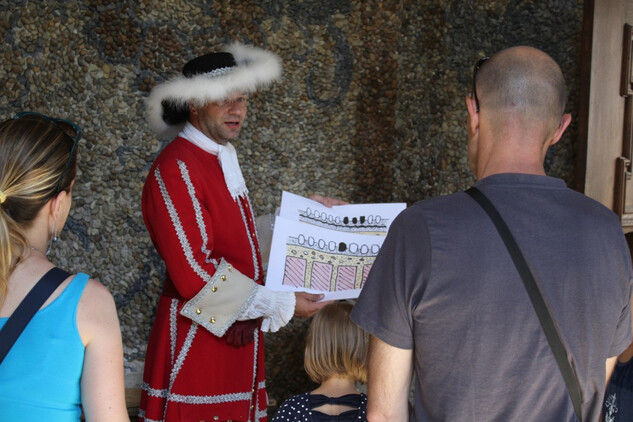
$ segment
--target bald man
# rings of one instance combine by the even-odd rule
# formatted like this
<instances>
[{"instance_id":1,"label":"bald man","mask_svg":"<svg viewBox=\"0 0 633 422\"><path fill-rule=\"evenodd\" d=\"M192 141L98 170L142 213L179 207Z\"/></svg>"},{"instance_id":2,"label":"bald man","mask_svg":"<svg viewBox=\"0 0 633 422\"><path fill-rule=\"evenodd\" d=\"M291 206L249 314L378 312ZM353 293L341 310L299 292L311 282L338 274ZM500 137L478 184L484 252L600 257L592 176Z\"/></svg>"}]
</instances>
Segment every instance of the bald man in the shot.
<instances>
[{"instance_id":1,"label":"bald man","mask_svg":"<svg viewBox=\"0 0 633 422\"><path fill-rule=\"evenodd\" d=\"M462 192L419 202L405 210L393 224L351 316L354 321L372 334L370 343L368 420L373 421L577 421L564 381L517 270L501 238L487 214L470 196ZM477 179L476 187L491 200L509 227L534 274L560 332L580 384L583 421L598 421L606 381L617 357L631 341L631 260L618 218L604 206L566 187L562 180L546 176L543 163L548 148L559 140L572 119L565 111L565 80L557 63L542 51L528 47L511 47L476 65L472 96L466 97L469 164ZM411 380L415 372L414 408L410 411L408 400Z\"/></svg>"}]
</instances>

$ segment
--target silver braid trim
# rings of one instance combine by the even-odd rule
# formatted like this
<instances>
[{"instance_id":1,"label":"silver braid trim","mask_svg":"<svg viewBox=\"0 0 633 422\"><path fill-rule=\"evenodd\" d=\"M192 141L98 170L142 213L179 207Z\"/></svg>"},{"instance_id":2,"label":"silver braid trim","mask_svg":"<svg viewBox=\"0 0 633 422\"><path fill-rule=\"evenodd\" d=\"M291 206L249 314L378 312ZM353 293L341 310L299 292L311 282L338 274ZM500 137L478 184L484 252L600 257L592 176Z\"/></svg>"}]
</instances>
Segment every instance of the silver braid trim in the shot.
<instances>
[{"instance_id":1,"label":"silver braid trim","mask_svg":"<svg viewBox=\"0 0 633 422\"><path fill-rule=\"evenodd\" d=\"M173 368L174 363L176 347L177 337L177 325L176 321L177 317L177 313L178 299L173 298L171 302L170 309L170 346L171 358L170 363Z\"/></svg>"},{"instance_id":2,"label":"silver braid trim","mask_svg":"<svg viewBox=\"0 0 633 422\"><path fill-rule=\"evenodd\" d=\"M254 269L254 273L253 280L258 280L260 273L260 269L258 263L256 246L254 242L249 228L248 219L245 211L241 201L237 201L246 231L251 249ZM243 197L248 205L254 229L253 228L253 234L257 240L257 235L255 227L255 223L252 214L252 207L249 200L247 195L244 195Z\"/></svg>"},{"instance_id":3,"label":"silver braid trim","mask_svg":"<svg viewBox=\"0 0 633 422\"><path fill-rule=\"evenodd\" d=\"M169 394L167 389L156 389L150 388L146 383L142 383L142 388L148 396L167 399L168 402L174 402L192 404L217 404L241 401L250 401L251 392L225 394L219 395L212 395L208 396L196 395Z\"/></svg>"},{"instance_id":4,"label":"silver braid trim","mask_svg":"<svg viewBox=\"0 0 633 422\"><path fill-rule=\"evenodd\" d=\"M180 169L183 180L186 184L188 193L192 202L195 213L196 220L202 239L201 252L205 253L205 262L208 263L212 262L217 269L218 262L212 258L210 258L211 252L207 247L208 239L205 222L202 213L202 209L198 200L195 194L195 188L192 182L187 168L185 163L181 161L178 161L178 165Z\"/></svg>"},{"instance_id":5,"label":"silver braid trim","mask_svg":"<svg viewBox=\"0 0 633 422\"><path fill-rule=\"evenodd\" d=\"M193 256L193 252L174 205L170 197L160 173L158 166L154 173L162 195L173 225L181 245L181 248L187 261L196 274L201 277L204 282L207 283L211 280L211 276L207 272L203 270Z\"/></svg>"},{"instance_id":6,"label":"silver braid trim","mask_svg":"<svg viewBox=\"0 0 633 422\"><path fill-rule=\"evenodd\" d=\"M170 384L169 391L172 388L178 373L182 367L192 343L198 328L198 323L192 322L188 332L184 343L178 354L178 358L177 359L170 375Z\"/></svg>"},{"instance_id":7,"label":"silver braid trim","mask_svg":"<svg viewBox=\"0 0 633 422\"><path fill-rule=\"evenodd\" d=\"M138 413L138 418L143 420L145 422L164 422L161 420L149 419L145 417L145 411L141 409Z\"/></svg>"},{"instance_id":8,"label":"silver braid trim","mask_svg":"<svg viewBox=\"0 0 633 422\"><path fill-rule=\"evenodd\" d=\"M253 405L253 399L255 399L255 410L257 411L259 408L258 392L256 388L256 384L257 370L258 366L257 363L259 344L259 329L255 329L253 335L254 335L253 362L253 375L252 382L253 390L254 394L251 396L249 405Z\"/></svg>"},{"instance_id":9,"label":"silver braid trim","mask_svg":"<svg viewBox=\"0 0 633 422\"><path fill-rule=\"evenodd\" d=\"M255 415L256 421L258 422L267 417L267 411L265 410L256 410Z\"/></svg>"},{"instance_id":10,"label":"silver braid trim","mask_svg":"<svg viewBox=\"0 0 633 422\"><path fill-rule=\"evenodd\" d=\"M228 67L229 66L225 67L219 68L213 70L209 72L202 73L201 75L208 77L216 77L224 75L229 73L236 68L234 66Z\"/></svg>"}]
</instances>

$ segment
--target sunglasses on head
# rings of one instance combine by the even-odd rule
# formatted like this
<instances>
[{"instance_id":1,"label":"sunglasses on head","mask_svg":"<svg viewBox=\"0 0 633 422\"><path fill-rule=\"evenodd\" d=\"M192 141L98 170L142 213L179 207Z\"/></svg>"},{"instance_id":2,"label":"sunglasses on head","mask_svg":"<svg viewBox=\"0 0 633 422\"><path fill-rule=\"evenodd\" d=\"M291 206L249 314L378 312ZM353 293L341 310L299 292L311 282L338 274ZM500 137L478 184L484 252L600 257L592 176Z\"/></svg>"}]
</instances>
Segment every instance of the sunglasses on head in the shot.
<instances>
[{"instance_id":1,"label":"sunglasses on head","mask_svg":"<svg viewBox=\"0 0 633 422\"><path fill-rule=\"evenodd\" d=\"M473 78L472 85L473 89L472 98L474 98L476 107L476 112L479 112L479 104L476 89L476 80L477 74L479 70L482 66L490 57L483 57L476 62L473 72Z\"/></svg>"},{"instance_id":2,"label":"sunglasses on head","mask_svg":"<svg viewBox=\"0 0 633 422\"><path fill-rule=\"evenodd\" d=\"M76 148L77 143L81 136L82 130L78 125L71 121L63 119L55 118L36 112L21 112L14 115L13 119L29 118L41 120L51 124L66 134L73 142L73 144L67 161L57 186L56 193L59 193L61 189L61 184L70 165L72 157Z\"/></svg>"}]
</instances>

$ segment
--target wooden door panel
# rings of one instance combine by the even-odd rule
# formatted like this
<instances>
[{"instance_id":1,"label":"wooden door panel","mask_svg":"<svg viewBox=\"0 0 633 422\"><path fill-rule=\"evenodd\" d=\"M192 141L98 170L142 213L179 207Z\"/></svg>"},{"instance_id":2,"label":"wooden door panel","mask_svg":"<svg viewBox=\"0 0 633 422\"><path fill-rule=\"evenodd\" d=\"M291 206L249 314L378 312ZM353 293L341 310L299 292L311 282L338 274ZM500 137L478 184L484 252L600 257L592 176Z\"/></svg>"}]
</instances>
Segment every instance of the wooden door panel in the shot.
<instances>
[{"instance_id":1,"label":"wooden door panel","mask_svg":"<svg viewBox=\"0 0 633 422\"><path fill-rule=\"evenodd\" d=\"M633 230L633 183L632 176L633 144L633 67L633 26L625 23L623 32L621 72L620 94L624 99L623 120L621 144L622 151L621 156L616 159L616 173L614 183L614 212L619 215L622 221L623 228L627 231Z\"/></svg>"}]
</instances>

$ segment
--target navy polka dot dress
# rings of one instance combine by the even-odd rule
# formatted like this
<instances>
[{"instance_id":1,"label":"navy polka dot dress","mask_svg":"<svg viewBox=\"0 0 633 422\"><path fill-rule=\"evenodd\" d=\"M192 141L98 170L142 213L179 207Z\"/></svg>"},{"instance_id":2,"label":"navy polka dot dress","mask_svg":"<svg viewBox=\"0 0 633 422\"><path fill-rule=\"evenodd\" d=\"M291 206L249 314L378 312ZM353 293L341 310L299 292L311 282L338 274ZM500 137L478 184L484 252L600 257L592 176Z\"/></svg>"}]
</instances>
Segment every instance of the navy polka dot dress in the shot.
<instances>
[{"instance_id":1,"label":"navy polka dot dress","mask_svg":"<svg viewBox=\"0 0 633 422\"><path fill-rule=\"evenodd\" d=\"M340 397L329 397L322 395L313 395L309 393L294 396L283 402L270 422L356 422L367 421L366 415L367 405L367 397L364 393L356 394L351 394ZM328 415L311 409L321 406L325 404L333 404L350 406L356 408L343 412L338 415Z\"/></svg>"}]
</instances>

